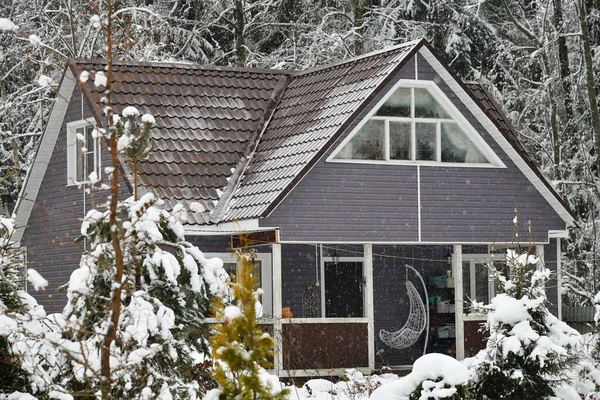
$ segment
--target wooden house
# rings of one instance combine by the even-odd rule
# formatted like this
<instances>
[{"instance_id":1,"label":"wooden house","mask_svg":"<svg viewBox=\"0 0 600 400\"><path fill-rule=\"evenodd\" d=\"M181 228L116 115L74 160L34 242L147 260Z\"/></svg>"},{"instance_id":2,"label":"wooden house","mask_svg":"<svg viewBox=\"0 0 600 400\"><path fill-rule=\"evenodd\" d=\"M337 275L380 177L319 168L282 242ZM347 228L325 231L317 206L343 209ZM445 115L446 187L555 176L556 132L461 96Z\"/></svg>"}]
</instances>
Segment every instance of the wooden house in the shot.
<instances>
[{"instance_id":1,"label":"wooden house","mask_svg":"<svg viewBox=\"0 0 600 400\"><path fill-rule=\"evenodd\" d=\"M239 233L249 234L259 267L265 324L271 327L277 343L276 369L282 377L337 373L348 367L372 369L409 365L424 352L448 352L460 358L473 354L482 343L478 330L482 317L468 312L467 299L489 300L496 288L482 262L503 263L502 249L515 245L515 210L521 227L521 245L529 245L547 267L560 273L560 243L574 217L518 141L512 125L482 85L462 82L422 39L334 64L301 71L126 62L114 64L113 105L116 113L131 105L155 117L154 152L140 167L140 191L151 191L164 200L166 209L200 202L205 212L188 212L185 226L187 238L207 254L223 257L227 267L236 270L231 253ZM110 164L107 148L91 136L92 125L102 124L101 92L90 81L83 83L79 78L82 71L103 71L103 61L69 61L52 113L28 178L18 212L16 241L27 250L28 262L52 283L46 292L37 295L53 311L63 306L64 296L55 292L77 265L82 249L72 241L79 235L81 219L90 208L104 200L106 193L82 191L90 171L105 179L103 168ZM555 283L547 287L551 310L560 314L560 296ZM133 181L123 168L122 196L131 194ZM76 134L85 137L87 152L82 158Z\"/></svg>"}]
</instances>

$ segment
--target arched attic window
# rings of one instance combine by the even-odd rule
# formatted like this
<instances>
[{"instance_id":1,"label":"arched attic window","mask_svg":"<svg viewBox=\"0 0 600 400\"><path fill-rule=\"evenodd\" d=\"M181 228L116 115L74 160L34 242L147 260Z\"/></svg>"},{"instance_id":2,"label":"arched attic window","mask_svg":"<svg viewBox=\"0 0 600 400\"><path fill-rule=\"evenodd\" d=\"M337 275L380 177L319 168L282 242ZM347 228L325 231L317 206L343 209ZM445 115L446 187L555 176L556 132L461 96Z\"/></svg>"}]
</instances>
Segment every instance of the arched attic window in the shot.
<instances>
[{"instance_id":1,"label":"arched attic window","mask_svg":"<svg viewBox=\"0 0 600 400\"><path fill-rule=\"evenodd\" d=\"M328 160L332 161L409 163L430 164L452 164L486 166L499 166L503 164L485 142L435 84L421 81L409 84L405 83L400 85L378 105L368 118L360 124L358 128L347 137Z\"/></svg>"}]
</instances>

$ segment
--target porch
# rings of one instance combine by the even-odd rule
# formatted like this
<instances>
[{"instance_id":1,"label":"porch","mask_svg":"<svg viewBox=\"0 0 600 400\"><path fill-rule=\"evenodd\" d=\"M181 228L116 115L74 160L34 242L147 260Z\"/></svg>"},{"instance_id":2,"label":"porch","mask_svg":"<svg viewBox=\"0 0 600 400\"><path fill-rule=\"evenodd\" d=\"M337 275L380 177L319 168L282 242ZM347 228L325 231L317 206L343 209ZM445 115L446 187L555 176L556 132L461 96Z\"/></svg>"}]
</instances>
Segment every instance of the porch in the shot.
<instances>
[{"instance_id":1,"label":"porch","mask_svg":"<svg viewBox=\"0 0 600 400\"><path fill-rule=\"evenodd\" d=\"M280 376L314 376L341 375L346 368L357 368L367 372L383 367L396 368L409 368L415 360L425 353L440 352L462 359L476 354L485 343L479 329L484 317L470 313L465 307L466 301L474 298L487 302L495 289L484 265L493 256L492 245L434 245L412 244L393 245L367 244L275 244L259 246L259 254L269 253L270 267L262 261L261 280L264 286L270 276L272 293L265 295L263 305L265 313L262 323L269 325L276 342L276 355L274 368ZM424 328L414 321L420 315L426 322ZM537 245L536 252L543 257L544 245ZM416 326L416 335L407 335L405 331Z\"/></svg>"}]
</instances>

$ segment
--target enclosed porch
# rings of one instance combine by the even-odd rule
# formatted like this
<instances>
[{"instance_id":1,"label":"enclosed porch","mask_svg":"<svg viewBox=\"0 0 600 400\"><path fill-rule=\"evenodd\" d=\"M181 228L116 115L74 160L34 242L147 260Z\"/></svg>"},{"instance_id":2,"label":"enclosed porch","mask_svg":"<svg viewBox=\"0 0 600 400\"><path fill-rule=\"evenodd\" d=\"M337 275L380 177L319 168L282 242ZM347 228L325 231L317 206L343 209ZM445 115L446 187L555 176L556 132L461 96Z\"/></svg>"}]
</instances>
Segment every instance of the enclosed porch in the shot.
<instances>
[{"instance_id":1,"label":"enclosed porch","mask_svg":"<svg viewBox=\"0 0 600 400\"><path fill-rule=\"evenodd\" d=\"M264 305L266 312L263 322L272 326L277 348L275 368L281 376L305 376L342 374L344 369L352 367L370 371L382 368L409 368L416 359L425 353L438 352L461 358L474 355L484 344L479 328L485 317L470 312L467 305L471 299L487 302L495 291L495 282L490 278L486 265L496 257L499 263L501 258L494 245L431 245L413 244L391 245L367 244L276 244L270 245L272 288L272 304ZM535 251L543 257L544 245L535 246ZM550 257L550 268L556 268L556 257ZM258 254L269 250L265 246Z\"/></svg>"}]
</instances>

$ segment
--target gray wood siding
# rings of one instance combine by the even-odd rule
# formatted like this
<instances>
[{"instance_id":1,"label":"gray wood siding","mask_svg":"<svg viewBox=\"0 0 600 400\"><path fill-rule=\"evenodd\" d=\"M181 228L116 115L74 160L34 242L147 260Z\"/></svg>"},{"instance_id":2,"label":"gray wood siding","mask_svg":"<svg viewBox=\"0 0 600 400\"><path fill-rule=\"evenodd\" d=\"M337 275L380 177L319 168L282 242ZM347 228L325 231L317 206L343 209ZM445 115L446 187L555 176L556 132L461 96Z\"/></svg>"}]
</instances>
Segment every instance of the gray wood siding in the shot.
<instances>
[{"instance_id":1,"label":"gray wood siding","mask_svg":"<svg viewBox=\"0 0 600 400\"><path fill-rule=\"evenodd\" d=\"M190 235L186 236L186 240L190 243L198 247L202 252L207 253L228 253L232 252L232 239L230 235L218 236Z\"/></svg>"},{"instance_id":2,"label":"gray wood siding","mask_svg":"<svg viewBox=\"0 0 600 400\"><path fill-rule=\"evenodd\" d=\"M281 241L363 242L418 242L418 197L417 167L412 165L393 165L326 162L326 158L330 155L368 112L401 78L414 79L414 62L412 59L346 131L269 216L261 220L261 226L281 227ZM515 210L518 206L521 222L531 220L533 238L540 242L547 242L548 230L565 228L565 223L498 145L423 58L418 56L419 79L435 81L505 164L508 168L493 168L426 166L420 166L421 241L439 243L478 243L511 242Z\"/></svg>"},{"instance_id":3,"label":"gray wood siding","mask_svg":"<svg viewBox=\"0 0 600 400\"><path fill-rule=\"evenodd\" d=\"M25 229L21 244L27 247L28 266L35 269L50 283L44 292L30 292L50 312L60 312L66 303L66 295L57 291L59 287L68 283L72 271L77 268L83 251L83 245L74 243L75 239L80 236L80 229L85 210L89 210L96 204L103 203L108 192L97 191L85 196L85 208L83 191L76 186L67 186L67 123L91 117L91 113L85 100L82 107L82 97L79 89L76 85L52 155L49 162L29 220ZM105 145L102 151L102 167L110 166L110 157ZM121 198L124 199L130 195L127 185L121 180Z\"/></svg>"}]
</instances>

